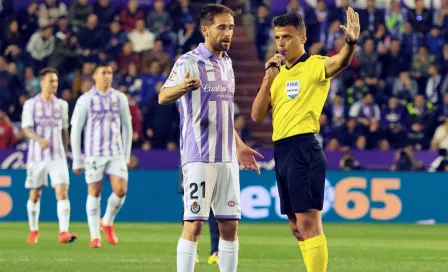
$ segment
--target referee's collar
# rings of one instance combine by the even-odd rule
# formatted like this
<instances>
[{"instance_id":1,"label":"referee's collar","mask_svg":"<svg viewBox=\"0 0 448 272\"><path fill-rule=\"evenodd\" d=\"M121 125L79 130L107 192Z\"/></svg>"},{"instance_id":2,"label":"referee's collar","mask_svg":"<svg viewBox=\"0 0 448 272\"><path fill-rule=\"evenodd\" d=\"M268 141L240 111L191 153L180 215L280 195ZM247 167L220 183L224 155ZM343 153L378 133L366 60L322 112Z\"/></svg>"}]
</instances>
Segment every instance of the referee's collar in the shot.
<instances>
[{"instance_id":1,"label":"referee's collar","mask_svg":"<svg viewBox=\"0 0 448 272\"><path fill-rule=\"evenodd\" d=\"M292 68L297 64L301 62L305 62L310 56L306 51L291 67L287 67L285 63L285 66L286 70L290 70Z\"/></svg>"},{"instance_id":2,"label":"referee's collar","mask_svg":"<svg viewBox=\"0 0 448 272\"><path fill-rule=\"evenodd\" d=\"M204 43L200 43L197 49L201 55L205 58L209 58L213 56L214 56L212 52L206 47ZM228 57L228 55L226 51L223 51L223 57Z\"/></svg>"}]
</instances>

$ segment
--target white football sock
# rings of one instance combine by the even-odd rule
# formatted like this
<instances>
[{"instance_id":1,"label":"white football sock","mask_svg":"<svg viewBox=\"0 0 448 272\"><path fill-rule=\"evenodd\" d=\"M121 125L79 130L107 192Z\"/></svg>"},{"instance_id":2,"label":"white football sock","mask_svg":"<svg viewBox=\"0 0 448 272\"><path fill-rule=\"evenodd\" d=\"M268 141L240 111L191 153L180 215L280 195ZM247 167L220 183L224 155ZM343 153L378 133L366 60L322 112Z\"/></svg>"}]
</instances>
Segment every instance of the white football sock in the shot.
<instances>
[{"instance_id":1,"label":"white football sock","mask_svg":"<svg viewBox=\"0 0 448 272\"><path fill-rule=\"evenodd\" d=\"M219 266L221 272L235 272L237 271L238 261L238 253L239 245L238 240L234 241L227 241L220 239L219 242L219 252L218 254L219 258L218 262Z\"/></svg>"},{"instance_id":2,"label":"white football sock","mask_svg":"<svg viewBox=\"0 0 448 272\"><path fill-rule=\"evenodd\" d=\"M126 197L125 196L121 198L116 195L116 194L112 192L112 193L108 199L108 202L105 214L103 218L103 224L107 226L112 226L116 216L123 205Z\"/></svg>"},{"instance_id":3,"label":"white football sock","mask_svg":"<svg viewBox=\"0 0 448 272\"><path fill-rule=\"evenodd\" d=\"M87 199L86 208L87 215L89 228L90 232L91 240L95 239L100 238L100 199L102 198L89 195L88 195Z\"/></svg>"},{"instance_id":4,"label":"white football sock","mask_svg":"<svg viewBox=\"0 0 448 272\"><path fill-rule=\"evenodd\" d=\"M29 222L30 231L37 231L39 230L38 226L40 210L40 200L35 203L34 203L30 200L28 200L27 205L28 218Z\"/></svg>"},{"instance_id":5,"label":"white football sock","mask_svg":"<svg viewBox=\"0 0 448 272\"><path fill-rule=\"evenodd\" d=\"M57 212L59 223L59 229L60 233L64 232L68 232L69 227L70 215L70 202L67 198L66 200L59 200L57 203Z\"/></svg>"},{"instance_id":6,"label":"white football sock","mask_svg":"<svg viewBox=\"0 0 448 272\"><path fill-rule=\"evenodd\" d=\"M186 240L182 238L180 238L178 242L177 251L177 272L194 272L194 269L196 260L197 246L197 242L194 242Z\"/></svg>"}]
</instances>

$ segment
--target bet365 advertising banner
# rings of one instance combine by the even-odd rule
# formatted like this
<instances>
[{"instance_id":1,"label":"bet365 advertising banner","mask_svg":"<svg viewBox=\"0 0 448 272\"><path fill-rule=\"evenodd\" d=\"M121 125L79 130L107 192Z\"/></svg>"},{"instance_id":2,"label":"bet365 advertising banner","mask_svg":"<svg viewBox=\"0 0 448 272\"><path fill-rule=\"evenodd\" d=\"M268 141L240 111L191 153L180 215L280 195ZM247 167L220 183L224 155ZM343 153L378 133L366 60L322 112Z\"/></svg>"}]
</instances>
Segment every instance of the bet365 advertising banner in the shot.
<instances>
[{"instance_id":1,"label":"bet365 advertising banner","mask_svg":"<svg viewBox=\"0 0 448 272\"><path fill-rule=\"evenodd\" d=\"M325 191L325 203L323 213L324 221L329 222L359 221L368 222L405 222L410 223L427 222L448 223L448 174L428 173L355 172L328 172ZM129 188L125 204L117 217L117 221L148 222L175 222L181 220L182 203L181 196L177 194L178 172L174 170L138 170L129 172ZM241 209L243 221L260 221L269 222L283 221L287 218L280 214L279 200L274 171L263 171L260 176L252 172L241 171ZM27 221L26 204L29 192L24 188L26 170L0 170L0 221ZM71 221L86 221L85 206L87 187L83 176L71 175L69 196L71 201ZM44 188L41 203L40 220L45 221L57 221L55 193L51 188ZM103 214L110 191L110 185L105 180L102 198L102 208Z\"/></svg>"}]
</instances>

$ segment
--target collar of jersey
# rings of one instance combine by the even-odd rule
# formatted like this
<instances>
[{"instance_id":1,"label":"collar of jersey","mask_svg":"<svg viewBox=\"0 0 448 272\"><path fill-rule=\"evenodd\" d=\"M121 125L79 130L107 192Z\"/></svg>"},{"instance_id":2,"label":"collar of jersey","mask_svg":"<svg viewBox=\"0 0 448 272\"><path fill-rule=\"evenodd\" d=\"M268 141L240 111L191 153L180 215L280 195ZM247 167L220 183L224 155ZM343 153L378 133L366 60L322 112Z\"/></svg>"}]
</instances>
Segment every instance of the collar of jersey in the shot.
<instances>
[{"instance_id":1,"label":"collar of jersey","mask_svg":"<svg viewBox=\"0 0 448 272\"><path fill-rule=\"evenodd\" d=\"M48 103L47 104L51 103L56 100L56 95L52 95L54 96L52 98L51 101L46 101L42 98L40 93L39 92L38 96L40 100L44 103Z\"/></svg>"},{"instance_id":2,"label":"collar of jersey","mask_svg":"<svg viewBox=\"0 0 448 272\"><path fill-rule=\"evenodd\" d=\"M290 70L292 68L297 64L301 62L305 62L310 56L306 51L291 67L287 67L285 63L285 68L286 70Z\"/></svg>"},{"instance_id":3,"label":"collar of jersey","mask_svg":"<svg viewBox=\"0 0 448 272\"><path fill-rule=\"evenodd\" d=\"M204 43L200 43L198 47L197 48L200 54L205 58L207 58L214 57L213 53L206 47ZM228 57L227 51L226 53L224 50L223 55L223 57Z\"/></svg>"},{"instance_id":4,"label":"collar of jersey","mask_svg":"<svg viewBox=\"0 0 448 272\"><path fill-rule=\"evenodd\" d=\"M111 88L109 88L107 92L101 92L97 90L95 86L93 86L93 89L96 94L101 96L105 96L110 95L111 91Z\"/></svg>"}]
</instances>

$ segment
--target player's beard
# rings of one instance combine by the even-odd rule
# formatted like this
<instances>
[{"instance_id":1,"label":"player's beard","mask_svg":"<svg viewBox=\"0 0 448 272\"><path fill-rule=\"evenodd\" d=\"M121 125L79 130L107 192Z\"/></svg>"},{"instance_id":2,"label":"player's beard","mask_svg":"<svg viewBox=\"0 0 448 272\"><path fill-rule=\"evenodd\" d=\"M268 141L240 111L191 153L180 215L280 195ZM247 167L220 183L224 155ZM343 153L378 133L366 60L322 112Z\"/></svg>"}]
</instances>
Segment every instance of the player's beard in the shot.
<instances>
[{"instance_id":1,"label":"player's beard","mask_svg":"<svg viewBox=\"0 0 448 272\"><path fill-rule=\"evenodd\" d=\"M220 52L224 51L228 51L230 49L231 41L230 39L226 40L229 42L224 44L222 39L220 40L215 39L213 45L214 50Z\"/></svg>"}]
</instances>

